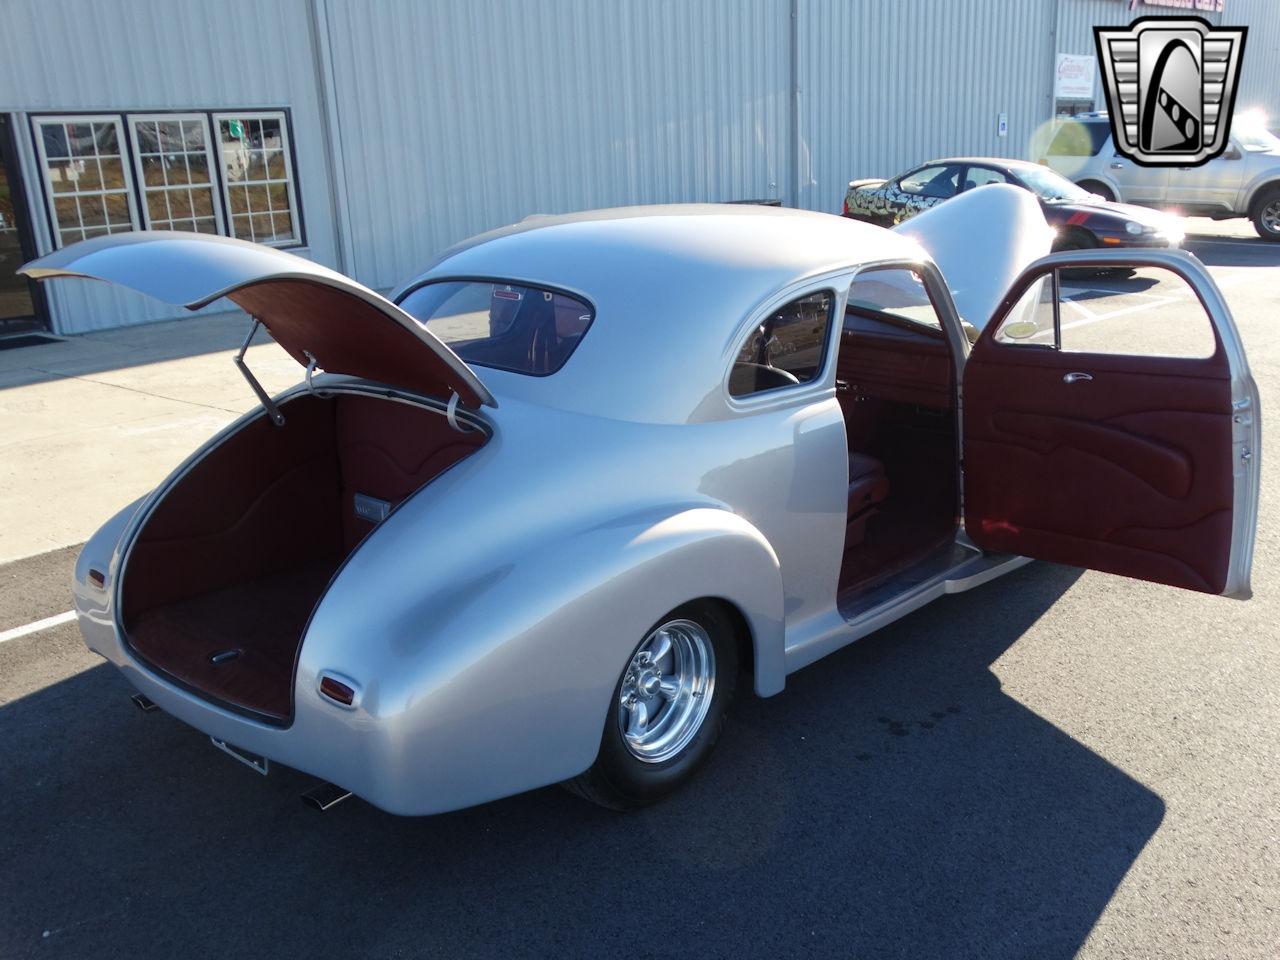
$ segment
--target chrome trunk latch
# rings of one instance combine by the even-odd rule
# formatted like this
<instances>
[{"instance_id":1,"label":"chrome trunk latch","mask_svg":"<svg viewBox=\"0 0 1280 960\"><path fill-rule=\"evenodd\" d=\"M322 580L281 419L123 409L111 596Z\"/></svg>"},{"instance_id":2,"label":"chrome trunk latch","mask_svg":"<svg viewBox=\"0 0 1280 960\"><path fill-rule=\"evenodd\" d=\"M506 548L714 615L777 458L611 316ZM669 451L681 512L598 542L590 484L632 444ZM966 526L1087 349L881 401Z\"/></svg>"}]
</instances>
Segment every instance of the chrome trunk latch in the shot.
<instances>
[{"instance_id":1,"label":"chrome trunk latch","mask_svg":"<svg viewBox=\"0 0 1280 960\"><path fill-rule=\"evenodd\" d=\"M257 318L253 318L253 323L247 336L233 362L246 380L266 410L273 424L277 427L283 427L285 423L285 417L244 362L245 354L261 324Z\"/></svg>"}]
</instances>

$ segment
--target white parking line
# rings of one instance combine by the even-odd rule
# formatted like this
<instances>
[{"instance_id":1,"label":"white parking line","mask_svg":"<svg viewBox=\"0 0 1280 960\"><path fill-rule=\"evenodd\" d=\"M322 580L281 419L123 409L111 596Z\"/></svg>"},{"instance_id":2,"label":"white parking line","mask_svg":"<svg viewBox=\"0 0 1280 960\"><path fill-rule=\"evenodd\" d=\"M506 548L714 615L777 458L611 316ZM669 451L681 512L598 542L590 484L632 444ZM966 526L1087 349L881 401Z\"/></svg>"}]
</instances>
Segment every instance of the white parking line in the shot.
<instances>
[{"instance_id":1,"label":"white parking line","mask_svg":"<svg viewBox=\"0 0 1280 960\"><path fill-rule=\"evenodd\" d=\"M1076 301L1075 299L1064 294L1061 298L1062 302L1068 304L1085 318L1092 320L1097 319L1096 315L1086 307Z\"/></svg>"},{"instance_id":2,"label":"white parking line","mask_svg":"<svg viewBox=\"0 0 1280 960\"><path fill-rule=\"evenodd\" d=\"M15 639L48 629L73 621L77 614L72 610L5 631L0 633L0 643Z\"/></svg>"}]
</instances>

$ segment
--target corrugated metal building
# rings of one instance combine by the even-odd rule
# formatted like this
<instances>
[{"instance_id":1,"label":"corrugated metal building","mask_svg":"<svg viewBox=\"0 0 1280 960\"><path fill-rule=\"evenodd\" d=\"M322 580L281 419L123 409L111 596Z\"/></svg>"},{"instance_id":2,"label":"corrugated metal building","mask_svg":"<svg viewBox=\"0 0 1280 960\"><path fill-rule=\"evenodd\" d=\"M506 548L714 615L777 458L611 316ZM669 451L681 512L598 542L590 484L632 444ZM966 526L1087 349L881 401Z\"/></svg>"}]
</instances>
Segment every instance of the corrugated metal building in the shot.
<instances>
[{"instance_id":1,"label":"corrugated metal building","mask_svg":"<svg viewBox=\"0 0 1280 960\"><path fill-rule=\"evenodd\" d=\"M891 174L923 159L950 154L1028 156L1037 131L1053 117L1056 54L1093 54L1092 26L1126 22L1138 14L1185 13L1145 0L610 0L238 0L105 4L92 0L6 0L0 11L0 168L0 277L0 320L33 311L56 332L73 333L173 315L154 303L91 284L55 284L41 304L11 274L18 260L90 234L148 227L198 229L274 242L385 290L456 239L530 215L633 203L767 199L818 210L838 210L848 178ZM1273 0L1225 0L1210 21L1250 26L1238 104L1280 115L1280 4Z\"/></svg>"}]
</instances>

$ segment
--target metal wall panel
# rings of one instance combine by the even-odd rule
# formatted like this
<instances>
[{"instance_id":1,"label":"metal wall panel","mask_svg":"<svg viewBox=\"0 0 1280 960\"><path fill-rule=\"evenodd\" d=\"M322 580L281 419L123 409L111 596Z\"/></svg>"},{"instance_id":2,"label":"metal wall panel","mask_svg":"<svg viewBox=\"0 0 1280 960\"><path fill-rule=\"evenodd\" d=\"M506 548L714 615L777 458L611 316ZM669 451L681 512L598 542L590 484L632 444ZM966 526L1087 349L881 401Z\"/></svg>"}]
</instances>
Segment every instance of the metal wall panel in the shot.
<instances>
[{"instance_id":1,"label":"metal wall panel","mask_svg":"<svg viewBox=\"0 0 1280 960\"><path fill-rule=\"evenodd\" d=\"M884 3L873 0L803 0L799 5L800 149L798 205L838 213L848 180L861 177L890 176L922 161L955 154L1025 157L1030 136L1051 110L1050 32L1053 8L1047 3L1010 3L1005 0L974 0L961 4L916 0ZM1008 114L1008 135L998 137L998 114Z\"/></svg>"},{"instance_id":2,"label":"metal wall panel","mask_svg":"<svg viewBox=\"0 0 1280 960\"><path fill-rule=\"evenodd\" d=\"M789 71L786 0L649 0L509 2L502 0L327 0L335 92L356 278L375 287L391 286L420 268L431 254L463 237L538 213L554 213L624 204L781 197L786 175Z\"/></svg>"},{"instance_id":3,"label":"metal wall panel","mask_svg":"<svg viewBox=\"0 0 1280 960\"><path fill-rule=\"evenodd\" d=\"M1093 53L1092 26L1128 22L1135 15L1122 0L650 0L239 0L102 4L96 0L6 0L0 43L0 110L15 111L24 131L28 112L288 106L310 255L380 289L392 286L444 247L471 234L528 216L631 203L770 198L813 209L837 211L849 178L892 174L928 158L969 153L1034 158L1034 134L1051 116L1054 53ZM1238 103L1280 115L1280 1L1227 0L1227 12L1209 19L1252 27ZM163 307L105 289L64 283L50 291L58 330L73 332L169 316ZM40 184L29 137L18 138L27 183ZM31 190L41 248L51 248L40 190ZM1008 114L1008 136L996 133L999 114ZM1176 14L1176 10L1142 7L1137 12Z\"/></svg>"},{"instance_id":4,"label":"metal wall panel","mask_svg":"<svg viewBox=\"0 0 1280 960\"><path fill-rule=\"evenodd\" d=\"M0 41L0 109L19 113L24 174L32 195L34 221L41 250L52 250L39 173L28 133L27 112L135 111L198 108L289 107L292 114L293 141L308 247L300 252L332 266L336 256L326 146L322 133L307 0L169 0L165 3L102 3L89 0L5 0ZM182 315L151 300L88 282L68 281L47 287L56 331L73 333Z\"/></svg>"},{"instance_id":5,"label":"metal wall panel","mask_svg":"<svg viewBox=\"0 0 1280 960\"><path fill-rule=\"evenodd\" d=\"M1256 110L1268 114L1271 130L1280 129L1280 2L1276 0L1228 0L1222 19L1223 24L1231 26L1244 25L1249 27L1236 102L1236 111Z\"/></svg>"}]
</instances>

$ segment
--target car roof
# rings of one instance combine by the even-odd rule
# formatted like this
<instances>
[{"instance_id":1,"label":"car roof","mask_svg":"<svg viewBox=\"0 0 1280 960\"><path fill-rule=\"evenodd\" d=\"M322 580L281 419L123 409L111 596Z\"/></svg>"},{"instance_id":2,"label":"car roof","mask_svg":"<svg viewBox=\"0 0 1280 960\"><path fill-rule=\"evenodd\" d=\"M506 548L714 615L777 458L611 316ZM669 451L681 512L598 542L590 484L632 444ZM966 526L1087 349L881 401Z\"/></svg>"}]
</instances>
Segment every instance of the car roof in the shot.
<instances>
[{"instance_id":1,"label":"car roof","mask_svg":"<svg viewBox=\"0 0 1280 960\"><path fill-rule=\"evenodd\" d=\"M1039 166L1029 161L1009 158L987 157L952 157L930 161L922 166L954 164L965 164L1007 168L1008 169L1024 169Z\"/></svg>"},{"instance_id":2,"label":"car roof","mask_svg":"<svg viewBox=\"0 0 1280 960\"><path fill-rule=\"evenodd\" d=\"M828 214L752 205L681 204L600 210L561 216L539 216L472 238L444 251L427 269L391 296L394 301L422 282L448 278L498 279L564 290L586 299L597 311L590 329L559 373L540 379L483 368L476 370L494 392L627 419L661 422L687 422L720 390L747 316L765 301L808 279L885 260L920 262L929 259L917 241L871 225Z\"/></svg>"},{"instance_id":3,"label":"car roof","mask_svg":"<svg viewBox=\"0 0 1280 960\"><path fill-rule=\"evenodd\" d=\"M886 255L886 232L854 220L819 212L751 204L669 204L592 210L562 215L531 215L518 223L483 233L444 250L407 288L447 266L450 273L461 267L524 268L548 282L571 287L580 279L583 293L600 272L616 264L619 256L648 269L678 269L691 260L738 272L749 267L759 287L775 286L839 267L912 254L911 244L890 239Z\"/></svg>"}]
</instances>

